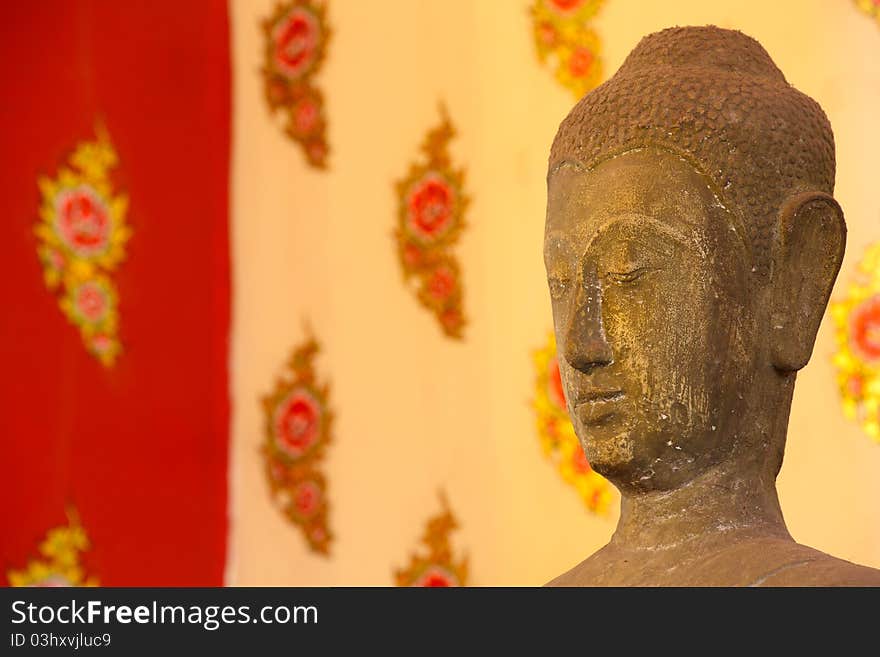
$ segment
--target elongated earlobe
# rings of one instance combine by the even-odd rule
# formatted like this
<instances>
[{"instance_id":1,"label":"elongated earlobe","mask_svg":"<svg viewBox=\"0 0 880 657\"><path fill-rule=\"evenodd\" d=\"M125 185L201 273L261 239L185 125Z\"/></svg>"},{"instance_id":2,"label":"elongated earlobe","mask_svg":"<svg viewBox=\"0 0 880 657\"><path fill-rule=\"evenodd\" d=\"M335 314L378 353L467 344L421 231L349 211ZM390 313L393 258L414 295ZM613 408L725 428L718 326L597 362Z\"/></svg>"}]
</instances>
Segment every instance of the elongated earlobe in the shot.
<instances>
[{"instance_id":1,"label":"elongated earlobe","mask_svg":"<svg viewBox=\"0 0 880 657\"><path fill-rule=\"evenodd\" d=\"M818 191L791 196L781 209L773 251L771 280L773 308L771 314L771 355L773 366L782 371L795 371L804 367L810 358L818 330L843 258L846 238L846 227L841 206L829 195Z\"/></svg>"}]
</instances>

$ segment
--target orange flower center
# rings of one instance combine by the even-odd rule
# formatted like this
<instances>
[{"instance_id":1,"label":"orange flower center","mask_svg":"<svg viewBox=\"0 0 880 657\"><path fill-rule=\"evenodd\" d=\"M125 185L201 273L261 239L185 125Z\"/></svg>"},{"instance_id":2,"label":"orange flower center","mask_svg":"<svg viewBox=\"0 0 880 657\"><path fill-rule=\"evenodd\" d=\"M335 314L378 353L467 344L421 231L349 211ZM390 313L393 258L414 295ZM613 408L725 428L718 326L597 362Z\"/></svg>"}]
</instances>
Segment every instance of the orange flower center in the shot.
<instances>
[{"instance_id":1,"label":"orange flower center","mask_svg":"<svg viewBox=\"0 0 880 657\"><path fill-rule=\"evenodd\" d=\"M279 406L275 420L275 434L278 445L291 457L297 458L310 448L317 440L319 435L321 419L321 410L318 403L311 394L304 390L296 390Z\"/></svg>"},{"instance_id":2,"label":"orange flower center","mask_svg":"<svg viewBox=\"0 0 880 657\"><path fill-rule=\"evenodd\" d=\"M590 50L584 47L578 47L572 54L569 60L568 65L569 71L573 76L578 78L585 77L588 73L594 61L594 55Z\"/></svg>"},{"instance_id":3,"label":"orange flower center","mask_svg":"<svg viewBox=\"0 0 880 657\"><path fill-rule=\"evenodd\" d=\"M77 293L77 307L80 313L83 317L91 322L96 322L100 320L105 313L107 305L105 296L102 290L96 284L86 283L81 286Z\"/></svg>"},{"instance_id":4,"label":"orange flower center","mask_svg":"<svg viewBox=\"0 0 880 657\"><path fill-rule=\"evenodd\" d=\"M429 175L415 186L408 199L409 215L409 224L414 233L427 242L438 238L450 227L453 217L454 192L445 181L434 175Z\"/></svg>"},{"instance_id":5,"label":"orange flower center","mask_svg":"<svg viewBox=\"0 0 880 657\"><path fill-rule=\"evenodd\" d=\"M109 242L110 223L107 208L95 191L86 186L62 193L57 200L58 228L63 241L74 251L84 256L94 255L104 250Z\"/></svg>"}]
</instances>

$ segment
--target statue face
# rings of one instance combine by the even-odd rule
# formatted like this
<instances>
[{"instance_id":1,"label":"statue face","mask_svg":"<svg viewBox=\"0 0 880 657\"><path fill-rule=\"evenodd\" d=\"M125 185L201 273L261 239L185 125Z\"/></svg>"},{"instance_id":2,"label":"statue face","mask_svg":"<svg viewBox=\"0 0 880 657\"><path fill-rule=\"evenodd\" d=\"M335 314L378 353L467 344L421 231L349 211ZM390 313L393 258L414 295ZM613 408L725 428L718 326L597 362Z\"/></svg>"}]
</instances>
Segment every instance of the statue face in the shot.
<instances>
[{"instance_id":1,"label":"statue face","mask_svg":"<svg viewBox=\"0 0 880 657\"><path fill-rule=\"evenodd\" d=\"M549 179L544 251L562 379L570 416L592 467L622 488L661 490L678 486L728 457L744 420L763 343L748 292L751 261L729 212L720 204L701 174L674 154L640 149L607 161L588 172L569 162L556 167Z\"/></svg>"}]
</instances>

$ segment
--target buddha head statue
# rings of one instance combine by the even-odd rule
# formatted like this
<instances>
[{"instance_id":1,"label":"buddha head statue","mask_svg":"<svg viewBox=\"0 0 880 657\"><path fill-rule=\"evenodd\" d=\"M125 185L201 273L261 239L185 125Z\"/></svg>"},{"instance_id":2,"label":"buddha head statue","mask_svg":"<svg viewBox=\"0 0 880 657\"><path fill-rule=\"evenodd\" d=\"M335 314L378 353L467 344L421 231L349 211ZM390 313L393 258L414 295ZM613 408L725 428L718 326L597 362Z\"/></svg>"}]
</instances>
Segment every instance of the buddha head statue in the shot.
<instances>
[{"instance_id":1,"label":"buddha head statue","mask_svg":"<svg viewBox=\"0 0 880 657\"><path fill-rule=\"evenodd\" d=\"M626 493L675 490L710 472L735 472L741 481L773 486L781 464L796 372L807 363L843 256L846 229L841 209L832 196L835 171L834 144L829 122L818 104L792 87L758 42L739 32L708 26L669 29L644 37L613 77L583 98L561 123L550 153L544 253L563 387L572 422L593 468Z\"/></svg>"}]
</instances>

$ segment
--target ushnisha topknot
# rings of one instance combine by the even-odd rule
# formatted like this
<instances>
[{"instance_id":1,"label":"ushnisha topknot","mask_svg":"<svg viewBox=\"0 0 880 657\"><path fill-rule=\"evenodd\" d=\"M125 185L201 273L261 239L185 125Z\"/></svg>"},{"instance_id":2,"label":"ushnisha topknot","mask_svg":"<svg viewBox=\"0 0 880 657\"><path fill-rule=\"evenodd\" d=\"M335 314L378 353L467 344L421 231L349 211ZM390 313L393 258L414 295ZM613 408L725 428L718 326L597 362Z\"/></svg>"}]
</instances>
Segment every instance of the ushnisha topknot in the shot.
<instances>
[{"instance_id":1,"label":"ushnisha topknot","mask_svg":"<svg viewBox=\"0 0 880 657\"><path fill-rule=\"evenodd\" d=\"M757 272L769 271L769 251L779 207L790 195L810 191L833 193L835 166L833 134L827 117L817 103L791 86L759 42L738 31L706 26L670 28L644 37L613 77L582 98L563 121L552 145L549 165L551 173L562 161L574 161L588 170L612 157L637 148L656 147L681 155L711 180L725 205L736 215L754 259Z\"/></svg>"}]
</instances>

